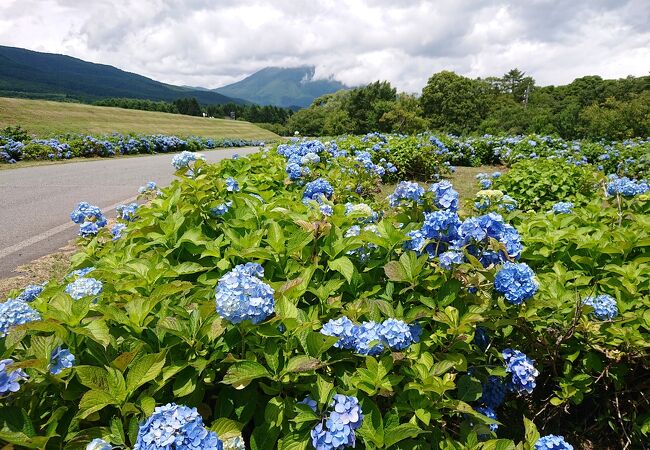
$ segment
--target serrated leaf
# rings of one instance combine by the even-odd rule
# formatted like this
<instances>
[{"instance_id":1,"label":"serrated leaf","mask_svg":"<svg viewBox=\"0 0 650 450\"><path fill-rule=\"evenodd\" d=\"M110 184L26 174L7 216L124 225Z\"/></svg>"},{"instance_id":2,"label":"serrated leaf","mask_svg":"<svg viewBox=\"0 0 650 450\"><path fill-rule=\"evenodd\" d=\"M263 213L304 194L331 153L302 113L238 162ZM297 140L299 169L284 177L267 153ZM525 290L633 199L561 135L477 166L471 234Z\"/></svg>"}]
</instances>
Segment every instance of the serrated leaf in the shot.
<instances>
[{"instance_id":1,"label":"serrated leaf","mask_svg":"<svg viewBox=\"0 0 650 450\"><path fill-rule=\"evenodd\" d=\"M344 256L328 262L328 266L332 269L342 274L350 284L354 275L355 269L354 265L348 257Z\"/></svg>"},{"instance_id":2,"label":"serrated leaf","mask_svg":"<svg viewBox=\"0 0 650 450\"><path fill-rule=\"evenodd\" d=\"M244 361L240 362L237 362L230 366L221 383L232 385L236 389L242 389L248 385L252 381L259 378L270 377L269 373L265 367L258 363L253 361Z\"/></svg>"},{"instance_id":3,"label":"serrated leaf","mask_svg":"<svg viewBox=\"0 0 650 450\"><path fill-rule=\"evenodd\" d=\"M145 355L137 359L129 369L126 381L129 392L133 393L137 388L154 379L161 373L165 363L165 352Z\"/></svg>"}]
</instances>

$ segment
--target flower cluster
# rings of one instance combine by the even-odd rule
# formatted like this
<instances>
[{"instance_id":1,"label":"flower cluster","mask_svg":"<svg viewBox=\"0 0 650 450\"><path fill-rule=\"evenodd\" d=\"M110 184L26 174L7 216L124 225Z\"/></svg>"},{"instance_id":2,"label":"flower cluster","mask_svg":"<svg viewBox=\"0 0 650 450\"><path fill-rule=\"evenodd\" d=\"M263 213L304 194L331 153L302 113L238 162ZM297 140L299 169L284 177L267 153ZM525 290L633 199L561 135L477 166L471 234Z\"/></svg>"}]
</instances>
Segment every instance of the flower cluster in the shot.
<instances>
[{"instance_id":1,"label":"flower cluster","mask_svg":"<svg viewBox=\"0 0 650 450\"><path fill-rule=\"evenodd\" d=\"M316 450L338 450L347 447L354 447L356 439L355 432L362 424L363 418L363 414L357 398L353 397L336 394L333 399L331 405L332 410L327 418L319 423L311 432L312 444Z\"/></svg>"},{"instance_id":2,"label":"flower cluster","mask_svg":"<svg viewBox=\"0 0 650 450\"><path fill-rule=\"evenodd\" d=\"M29 379L28 378L27 374L21 369L10 370L10 366L15 362L11 359L0 360L0 397L3 397L13 392L17 392L20 388L19 382Z\"/></svg>"},{"instance_id":3,"label":"flower cluster","mask_svg":"<svg viewBox=\"0 0 650 450\"><path fill-rule=\"evenodd\" d=\"M106 226L107 220L99 208L86 202L80 202L70 215L71 220L75 223L80 224L80 230L79 234L83 237L88 237L97 234L100 228Z\"/></svg>"},{"instance_id":4,"label":"flower cluster","mask_svg":"<svg viewBox=\"0 0 650 450\"><path fill-rule=\"evenodd\" d=\"M291 180L296 180L300 178L311 174L311 169L307 166L311 164L318 164L321 160L319 154L325 150L325 145L321 142L317 140L305 141L297 143L280 145L277 149L278 153L287 159L287 164L285 169Z\"/></svg>"},{"instance_id":5,"label":"flower cluster","mask_svg":"<svg viewBox=\"0 0 650 450\"><path fill-rule=\"evenodd\" d=\"M392 194L388 198L391 207L396 207L401 205L403 200L414 201L412 202L420 203L425 192L424 188L419 185L418 183L406 181L401 181L397 186Z\"/></svg>"},{"instance_id":6,"label":"flower cluster","mask_svg":"<svg viewBox=\"0 0 650 450\"><path fill-rule=\"evenodd\" d=\"M503 266L496 275L494 282L494 286L497 292L503 294L507 301L514 305L518 305L530 298L537 292L539 286L532 269L526 263L517 263L505 262Z\"/></svg>"},{"instance_id":7,"label":"flower cluster","mask_svg":"<svg viewBox=\"0 0 650 450\"><path fill-rule=\"evenodd\" d=\"M337 348L353 350L358 354L367 355L376 355L380 353L387 347L395 351L403 351L413 343L419 342L421 330L418 324L409 325L398 319L388 319L381 323L370 321L356 325L345 316L335 320L331 320L324 324L321 330L322 334L339 338L335 344Z\"/></svg>"},{"instance_id":8,"label":"flower cluster","mask_svg":"<svg viewBox=\"0 0 650 450\"><path fill-rule=\"evenodd\" d=\"M112 239L113 241L117 240L122 237L122 233L126 228L126 224L120 223L118 223L111 227L111 231Z\"/></svg>"},{"instance_id":9,"label":"flower cluster","mask_svg":"<svg viewBox=\"0 0 650 450\"><path fill-rule=\"evenodd\" d=\"M480 173L476 175L476 178L482 190L483 189L490 189L492 185L492 181L489 175L485 173Z\"/></svg>"},{"instance_id":10,"label":"flower cluster","mask_svg":"<svg viewBox=\"0 0 650 450\"><path fill-rule=\"evenodd\" d=\"M496 376L489 376L486 381L482 386L482 393L481 402L493 409L497 408L504 402L506 391L506 387L503 382L502 379Z\"/></svg>"},{"instance_id":11,"label":"flower cluster","mask_svg":"<svg viewBox=\"0 0 650 450\"><path fill-rule=\"evenodd\" d=\"M75 357L70 351L59 346L53 352L51 356L50 363L50 372L55 375L59 374L65 369L73 367L75 363Z\"/></svg>"},{"instance_id":12,"label":"flower cluster","mask_svg":"<svg viewBox=\"0 0 650 450\"><path fill-rule=\"evenodd\" d=\"M89 442L85 450L112 450L113 447L107 442L100 438L96 438Z\"/></svg>"},{"instance_id":13,"label":"flower cluster","mask_svg":"<svg viewBox=\"0 0 650 450\"><path fill-rule=\"evenodd\" d=\"M364 203L352 204L354 203L345 203L345 214L352 217L356 218L357 222L364 223L369 223L376 222L379 218L379 214L373 210L370 206Z\"/></svg>"},{"instance_id":14,"label":"flower cluster","mask_svg":"<svg viewBox=\"0 0 650 450\"><path fill-rule=\"evenodd\" d=\"M241 436L234 436L223 441L223 450L246 450L245 443Z\"/></svg>"},{"instance_id":15,"label":"flower cluster","mask_svg":"<svg viewBox=\"0 0 650 450\"><path fill-rule=\"evenodd\" d=\"M505 361L506 367L506 372L511 373L511 381L508 386L510 390L522 394L531 394L536 385L536 378L539 374L538 370L534 367L534 362L523 353L517 350L508 349L503 350L502 355Z\"/></svg>"},{"instance_id":16,"label":"flower cluster","mask_svg":"<svg viewBox=\"0 0 650 450\"><path fill-rule=\"evenodd\" d=\"M573 446L565 441L563 437L554 435L551 434L540 438L534 445L534 450L573 450Z\"/></svg>"},{"instance_id":17,"label":"flower cluster","mask_svg":"<svg viewBox=\"0 0 650 450\"><path fill-rule=\"evenodd\" d=\"M172 166L178 170L184 168L189 167L190 163L199 160L204 160L205 156L202 154L186 151L184 151L179 154L175 155L172 160Z\"/></svg>"},{"instance_id":18,"label":"flower cluster","mask_svg":"<svg viewBox=\"0 0 650 450\"><path fill-rule=\"evenodd\" d=\"M330 199L334 193L334 189L328 181L322 178L319 178L311 182L307 183L303 195L303 202L307 202L311 200L322 202L323 197Z\"/></svg>"},{"instance_id":19,"label":"flower cluster","mask_svg":"<svg viewBox=\"0 0 650 450\"><path fill-rule=\"evenodd\" d=\"M226 184L226 190L230 192L238 192L240 189L238 182L233 178L232 177L228 177L225 182Z\"/></svg>"},{"instance_id":20,"label":"flower cluster","mask_svg":"<svg viewBox=\"0 0 650 450\"><path fill-rule=\"evenodd\" d=\"M199 450L223 450L223 444L217 434L205 428L202 417L198 413L196 409L172 403L162 406L156 407L153 413L139 428L134 450L169 450L176 449Z\"/></svg>"},{"instance_id":21,"label":"flower cluster","mask_svg":"<svg viewBox=\"0 0 650 450\"><path fill-rule=\"evenodd\" d=\"M137 210L139 206L137 203L131 203L127 205L121 205L117 206L116 210L118 217L126 221L134 221L138 218L137 214Z\"/></svg>"},{"instance_id":22,"label":"flower cluster","mask_svg":"<svg viewBox=\"0 0 650 450\"><path fill-rule=\"evenodd\" d=\"M615 299L609 295L605 294L592 297L588 297L584 299L583 303L594 308L593 315L600 320L613 320L618 314L618 307Z\"/></svg>"},{"instance_id":23,"label":"flower cluster","mask_svg":"<svg viewBox=\"0 0 650 450\"><path fill-rule=\"evenodd\" d=\"M555 214L571 214L573 209L574 205L572 202L558 202L554 204L549 212L551 212Z\"/></svg>"},{"instance_id":24,"label":"flower cluster","mask_svg":"<svg viewBox=\"0 0 650 450\"><path fill-rule=\"evenodd\" d=\"M94 278L80 277L66 286L65 290L73 299L78 300L85 297L90 296L96 297L98 295L102 292L103 288L102 282Z\"/></svg>"},{"instance_id":25,"label":"flower cluster","mask_svg":"<svg viewBox=\"0 0 650 450\"><path fill-rule=\"evenodd\" d=\"M219 279L216 291L216 311L227 320L236 324L249 319L255 325L261 322L274 313L274 290L260 279L264 276L264 270L261 265L254 263L248 263L235 267Z\"/></svg>"},{"instance_id":26,"label":"flower cluster","mask_svg":"<svg viewBox=\"0 0 650 450\"><path fill-rule=\"evenodd\" d=\"M226 201L226 202L219 205L211 209L211 213L215 216L222 216L226 214L229 210L232 205L232 201Z\"/></svg>"},{"instance_id":27,"label":"flower cluster","mask_svg":"<svg viewBox=\"0 0 650 450\"><path fill-rule=\"evenodd\" d=\"M609 181L606 187L608 195L621 195L625 197L632 197L649 192L650 190L650 184L644 180L636 180L625 177L618 177L615 173L608 176Z\"/></svg>"},{"instance_id":28,"label":"flower cluster","mask_svg":"<svg viewBox=\"0 0 650 450\"><path fill-rule=\"evenodd\" d=\"M5 302L0 303L0 337L6 336L11 327L24 324L35 321L40 320L41 318L38 312L31 307L28 303L19 299L8 298Z\"/></svg>"},{"instance_id":29,"label":"flower cluster","mask_svg":"<svg viewBox=\"0 0 650 450\"><path fill-rule=\"evenodd\" d=\"M44 285L28 285L15 299L20 300L26 302L30 302L34 300L44 289Z\"/></svg>"},{"instance_id":30,"label":"flower cluster","mask_svg":"<svg viewBox=\"0 0 650 450\"><path fill-rule=\"evenodd\" d=\"M452 184L448 181L444 180L433 184L429 187L428 191L434 193L434 203L437 208L445 210L458 211L459 196L458 192L454 190Z\"/></svg>"},{"instance_id":31,"label":"flower cluster","mask_svg":"<svg viewBox=\"0 0 650 450\"><path fill-rule=\"evenodd\" d=\"M505 195L501 190L482 190L477 192L474 205L478 211L485 212L489 210L493 210L511 212L517 208L518 204L516 200L508 195Z\"/></svg>"},{"instance_id":32,"label":"flower cluster","mask_svg":"<svg viewBox=\"0 0 650 450\"><path fill-rule=\"evenodd\" d=\"M142 186L139 187L138 191L141 195L147 192L153 192L157 191L157 184L153 181L149 181L146 185Z\"/></svg>"}]
</instances>

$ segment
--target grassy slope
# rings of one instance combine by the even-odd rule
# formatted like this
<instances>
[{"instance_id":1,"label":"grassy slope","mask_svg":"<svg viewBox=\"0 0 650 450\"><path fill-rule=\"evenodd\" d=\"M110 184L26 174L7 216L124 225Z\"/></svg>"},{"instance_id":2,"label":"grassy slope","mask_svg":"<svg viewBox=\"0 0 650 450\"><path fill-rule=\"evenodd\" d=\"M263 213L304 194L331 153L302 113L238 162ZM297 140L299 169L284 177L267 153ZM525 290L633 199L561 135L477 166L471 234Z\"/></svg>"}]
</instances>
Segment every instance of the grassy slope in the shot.
<instances>
[{"instance_id":1,"label":"grassy slope","mask_svg":"<svg viewBox=\"0 0 650 450\"><path fill-rule=\"evenodd\" d=\"M122 133L165 134L183 136L193 135L214 138L233 138L270 140L279 138L275 134L247 122L186 116L182 115L86 105L82 104L8 98L0 98L0 127L20 125L30 133L40 136L67 133L79 133L100 134L116 132Z\"/></svg>"}]
</instances>

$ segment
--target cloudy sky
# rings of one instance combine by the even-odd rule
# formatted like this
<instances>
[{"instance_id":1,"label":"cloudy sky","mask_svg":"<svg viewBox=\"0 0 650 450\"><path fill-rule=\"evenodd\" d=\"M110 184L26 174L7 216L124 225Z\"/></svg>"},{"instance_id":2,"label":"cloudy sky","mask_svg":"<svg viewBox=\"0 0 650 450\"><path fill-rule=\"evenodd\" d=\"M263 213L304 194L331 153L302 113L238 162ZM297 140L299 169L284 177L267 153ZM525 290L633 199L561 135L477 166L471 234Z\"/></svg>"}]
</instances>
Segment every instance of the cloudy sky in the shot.
<instances>
[{"instance_id":1,"label":"cloudy sky","mask_svg":"<svg viewBox=\"0 0 650 450\"><path fill-rule=\"evenodd\" d=\"M650 1L644 0L323 0L0 0L0 45L18 46L40 51L63 53L90 61L108 64L170 83L214 88L236 81L266 66L288 67L309 64L317 66L317 76L333 76L351 86L381 79L389 80L400 89L411 92L419 91L431 74L446 69L472 77L498 75L515 66L533 76L541 85L566 83L579 76L594 74L609 78L648 74L650 70Z\"/></svg>"}]
</instances>

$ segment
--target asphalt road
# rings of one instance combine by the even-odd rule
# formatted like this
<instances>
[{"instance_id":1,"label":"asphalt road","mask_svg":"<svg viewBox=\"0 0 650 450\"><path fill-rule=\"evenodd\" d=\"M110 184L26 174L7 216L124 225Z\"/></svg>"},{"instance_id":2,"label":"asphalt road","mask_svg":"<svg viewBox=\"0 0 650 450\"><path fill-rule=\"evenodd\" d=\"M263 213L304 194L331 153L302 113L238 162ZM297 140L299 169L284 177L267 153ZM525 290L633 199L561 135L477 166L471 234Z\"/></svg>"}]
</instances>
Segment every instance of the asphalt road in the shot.
<instances>
[{"instance_id":1,"label":"asphalt road","mask_svg":"<svg viewBox=\"0 0 650 450\"><path fill-rule=\"evenodd\" d=\"M83 161L71 163L0 170L0 279L18 274L13 270L18 266L55 251L70 242L77 235L78 225L71 222L69 214L81 200L100 207L108 218L115 217L115 207L128 200L133 201L138 193L138 188L149 181L154 181L161 187L169 184L174 177L174 170L171 165L172 153L129 158ZM240 148L203 151L207 161L214 162L230 157L234 154L245 154L257 151L257 147Z\"/></svg>"}]
</instances>

